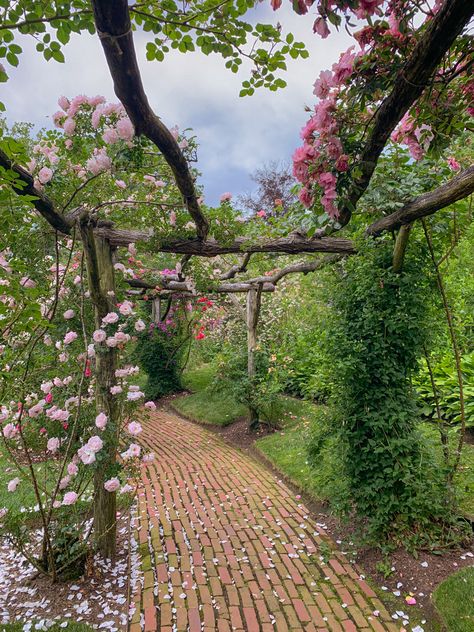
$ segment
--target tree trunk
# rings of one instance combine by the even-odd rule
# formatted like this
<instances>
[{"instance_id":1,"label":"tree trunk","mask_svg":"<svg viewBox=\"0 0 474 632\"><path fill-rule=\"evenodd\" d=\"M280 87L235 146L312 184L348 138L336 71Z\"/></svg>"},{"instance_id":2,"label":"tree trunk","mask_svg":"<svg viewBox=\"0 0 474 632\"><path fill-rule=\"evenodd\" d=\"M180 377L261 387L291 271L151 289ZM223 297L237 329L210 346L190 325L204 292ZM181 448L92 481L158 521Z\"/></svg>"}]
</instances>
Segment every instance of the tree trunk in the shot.
<instances>
[{"instance_id":1,"label":"tree trunk","mask_svg":"<svg viewBox=\"0 0 474 632\"><path fill-rule=\"evenodd\" d=\"M115 372L117 365L117 353L115 348L104 347L96 357L96 399L97 413L104 412L108 418L107 428L101 436L104 442L104 446L100 454L102 458L95 472L94 479L94 536L97 547L104 557L114 559L116 550L116 492L107 492L104 487L110 465L115 464L120 424L118 407L109 389L116 383ZM95 327L100 328L103 317L115 309L114 298L109 292L115 292L115 282L112 255L112 248L108 240L94 235L90 225L81 224L81 233L84 249L91 297L95 313Z\"/></svg>"},{"instance_id":2,"label":"tree trunk","mask_svg":"<svg viewBox=\"0 0 474 632\"><path fill-rule=\"evenodd\" d=\"M258 290L253 288L247 292L247 308L246 313L247 335L248 363L248 377L251 391L254 385L256 372L255 361L255 351L257 344L257 329L261 298L261 285ZM250 419L250 430L255 431L259 426L259 413L256 407L249 405Z\"/></svg>"}]
</instances>

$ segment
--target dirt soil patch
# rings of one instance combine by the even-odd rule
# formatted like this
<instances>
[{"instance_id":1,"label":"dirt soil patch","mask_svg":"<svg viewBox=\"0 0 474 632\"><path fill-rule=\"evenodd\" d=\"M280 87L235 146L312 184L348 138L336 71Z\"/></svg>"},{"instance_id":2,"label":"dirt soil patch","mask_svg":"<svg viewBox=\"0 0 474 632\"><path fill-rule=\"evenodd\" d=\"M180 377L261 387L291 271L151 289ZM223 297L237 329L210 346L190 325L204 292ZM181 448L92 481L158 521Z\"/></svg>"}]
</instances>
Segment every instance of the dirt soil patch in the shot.
<instances>
[{"instance_id":1,"label":"dirt soil patch","mask_svg":"<svg viewBox=\"0 0 474 632\"><path fill-rule=\"evenodd\" d=\"M136 543L133 538L129 539L129 528L130 518L128 512L119 518L117 533L117 558L114 564L96 555L88 561L86 574L77 580L61 583L52 584L49 578L38 574L34 567L4 540L0 542L0 624L19 622L26 623L44 621L49 628L50 622L81 622L88 625L111 631L126 630L129 616L128 608L129 594L136 582L140 581L139 560Z\"/></svg>"}]
</instances>

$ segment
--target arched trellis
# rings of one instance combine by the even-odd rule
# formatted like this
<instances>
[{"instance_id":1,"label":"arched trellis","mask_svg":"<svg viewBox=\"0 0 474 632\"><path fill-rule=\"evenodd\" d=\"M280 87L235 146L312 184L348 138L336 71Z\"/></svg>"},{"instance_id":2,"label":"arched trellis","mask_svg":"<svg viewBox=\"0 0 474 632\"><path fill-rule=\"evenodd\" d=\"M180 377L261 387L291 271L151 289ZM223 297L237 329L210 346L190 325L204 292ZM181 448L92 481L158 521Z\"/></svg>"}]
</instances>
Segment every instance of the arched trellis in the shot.
<instances>
[{"instance_id":1,"label":"arched trellis","mask_svg":"<svg viewBox=\"0 0 474 632\"><path fill-rule=\"evenodd\" d=\"M351 240L326 235L325 230L320 230L310 237L302 229L280 238L260 238L252 242L244 238L236 238L232 244L221 243L209 237L209 222L201 210L192 175L186 160L173 136L150 107L143 87L136 57L128 1L122 0L112 3L105 0L92 0L95 24L114 82L115 92L125 108L138 134L146 136L157 146L172 169L185 206L196 225L196 239L164 239L156 248L161 252L210 257L230 253L270 252L292 254L323 252L346 256L357 252ZM354 162L360 174L351 187L340 215L340 227L347 224L359 200L369 185L379 158L393 130L430 83L433 75L446 53L472 17L472 3L465 0L446 0L420 37L404 66L395 78L391 91L380 103L362 147ZM14 177L13 188L18 195L33 196L33 206L57 232L68 235L79 225L88 267L91 300L98 315L103 307L103 292L98 271L102 264L102 273L113 278L112 257L103 257L100 265L96 253L151 238L153 232L124 230L89 216L87 209L78 208L66 215L60 212L46 195L34 187L32 176L6 154L0 150L0 167L12 172ZM387 230L396 230L466 197L474 191L474 166L471 166L440 187L415 198L396 211L371 224L365 233L375 236ZM109 557L116 547L111 506L115 502L114 494L108 494L101 509L109 523L102 534L97 522L100 549ZM254 293L257 286L266 291L264 283L246 281L247 286L243 291ZM110 366L104 362L97 380L107 382ZM397 257L402 259L407 239L400 239ZM237 283L225 292L237 292Z\"/></svg>"},{"instance_id":2,"label":"arched trellis","mask_svg":"<svg viewBox=\"0 0 474 632\"><path fill-rule=\"evenodd\" d=\"M335 254L309 261L289 265L273 273L251 278L240 282L222 283L216 287L211 286L206 290L206 294L225 294L234 306L240 318L245 323L247 335L247 374L250 385L255 381L256 373L255 357L258 341L257 332L261 307L262 293L273 292L277 289L277 285L280 280L288 275L314 272L331 263L341 260L344 256ZM168 299L168 311L174 294L195 296L200 295L186 279L182 272L174 275L165 275L157 285L141 279L130 279L126 281L132 288L137 288L139 294L151 290L158 294L151 297L152 303L152 322L161 322L163 317L161 311L161 301L164 292ZM220 276L221 280L234 278L239 274L247 271L250 255L246 254L241 264L236 264ZM258 410L250 405L250 429L255 430L260 423ZM244 304L237 298L237 294L245 294L246 298Z\"/></svg>"}]
</instances>

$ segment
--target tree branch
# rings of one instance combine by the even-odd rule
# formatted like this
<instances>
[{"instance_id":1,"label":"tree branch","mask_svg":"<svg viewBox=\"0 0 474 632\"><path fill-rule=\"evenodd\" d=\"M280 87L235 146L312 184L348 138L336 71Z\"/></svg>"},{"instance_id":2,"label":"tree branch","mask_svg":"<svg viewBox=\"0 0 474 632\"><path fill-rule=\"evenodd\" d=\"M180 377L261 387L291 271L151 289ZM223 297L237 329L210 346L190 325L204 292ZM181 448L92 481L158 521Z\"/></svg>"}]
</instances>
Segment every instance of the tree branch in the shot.
<instances>
[{"instance_id":1,"label":"tree branch","mask_svg":"<svg viewBox=\"0 0 474 632\"><path fill-rule=\"evenodd\" d=\"M117 0L112 3L107 0L93 0L94 17L97 30L114 83L115 93L124 106L135 128L137 134L146 136L157 146L172 169L178 187L183 197L185 205L196 225L198 239L205 240L209 229L209 222L200 209L193 178L186 160L175 139L169 130L154 113L149 104L142 82L135 51L128 4L126 0Z\"/></svg>"},{"instance_id":2,"label":"tree branch","mask_svg":"<svg viewBox=\"0 0 474 632\"><path fill-rule=\"evenodd\" d=\"M13 190L20 196L33 196L37 199L32 200L32 203L35 208L48 222L52 227L61 232L66 234L70 234L72 224L64 217L56 211L54 204L46 195L34 186L34 179L28 171L19 165L15 164L13 160L9 158L7 154L0 150L0 167L13 171L24 186L19 187L13 184Z\"/></svg>"},{"instance_id":3,"label":"tree branch","mask_svg":"<svg viewBox=\"0 0 474 632\"><path fill-rule=\"evenodd\" d=\"M408 224L417 219L433 214L437 211L450 205L457 201L467 197L474 192L474 164L453 178L453 179L434 190L427 193L423 194L407 203L405 206L391 214L378 220L372 224L366 229L366 233L373 236L378 235L384 231L396 229L403 225Z\"/></svg>"},{"instance_id":4,"label":"tree branch","mask_svg":"<svg viewBox=\"0 0 474 632\"><path fill-rule=\"evenodd\" d=\"M397 75L391 92L383 101L377 112L370 135L362 151L358 165L362 171L361 176L357 179L348 195L349 204L342 209L338 221L343 226L347 224L351 216L351 207L353 208L368 187L379 158L391 134L403 116L424 91L444 56L469 22L474 12L474 3L470 0L445 0L443 6L430 22L404 66Z\"/></svg>"}]
</instances>

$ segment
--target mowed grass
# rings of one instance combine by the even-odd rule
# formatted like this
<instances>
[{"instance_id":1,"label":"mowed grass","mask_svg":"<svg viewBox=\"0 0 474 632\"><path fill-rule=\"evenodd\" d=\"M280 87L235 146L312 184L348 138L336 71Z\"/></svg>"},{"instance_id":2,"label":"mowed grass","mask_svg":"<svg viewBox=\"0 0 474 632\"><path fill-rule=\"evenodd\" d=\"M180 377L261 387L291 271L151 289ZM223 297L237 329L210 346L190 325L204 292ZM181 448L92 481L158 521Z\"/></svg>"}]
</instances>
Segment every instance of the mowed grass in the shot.
<instances>
[{"instance_id":1,"label":"mowed grass","mask_svg":"<svg viewBox=\"0 0 474 632\"><path fill-rule=\"evenodd\" d=\"M221 426L229 425L238 419L247 415L247 408L239 403L230 395L214 391L210 388L215 372L213 365L203 365L197 368L190 369L183 375L183 385L193 393L189 395L183 395L173 400L173 407L184 416L197 422Z\"/></svg>"},{"instance_id":2,"label":"mowed grass","mask_svg":"<svg viewBox=\"0 0 474 632\"><path fill-rule=\"evenodd\" d=\"M317 500L321 498L315 482L313 472L308 463L307 454L307 447L310 430L313 424L317 423L318 414L321 407L310 402L289 397L281 397L281 404L283 413L281 417L281 428L271 434L256 441L255 446L277 469L299 488Z\"/></svg>"},{"instance_id":3,"label":"mowed grass","mask_svg":"<svg viewBox=\"0 0 474 632\"><path fill-rule=\"evenodd\" d=\"M433 601L438 612L448 632L472 632L474 629L474 567L469 567L463 569L449 577L436 588L433 594Z\"/></svg>"},{"instance_id":4,"label":"mowed grass","mask_svg":"<svg viewBox=\"0 0 474 632\"><path fill-rule=\"evenodd\" d=\"M9 510L17 510L21 507L30 508L37 505L37 501L27 467L23 467L25 474L24 480L21 474L15 466L10 463L4 454L0 450L0 508L6 508ZM47 482L48 478L47 463L41 463L34 466L38 479L42 484L51 485L51 481ZM20 478L20 482L15 492L9 492L7 488L9 481L17 477Z\"/></svg>"}]
</instances>

